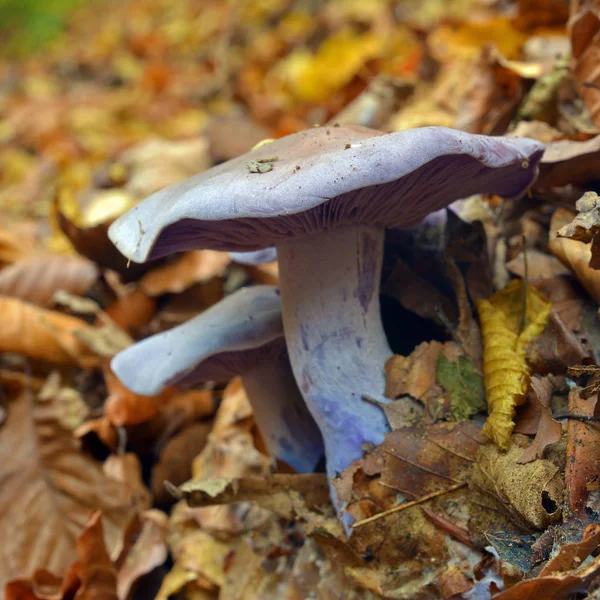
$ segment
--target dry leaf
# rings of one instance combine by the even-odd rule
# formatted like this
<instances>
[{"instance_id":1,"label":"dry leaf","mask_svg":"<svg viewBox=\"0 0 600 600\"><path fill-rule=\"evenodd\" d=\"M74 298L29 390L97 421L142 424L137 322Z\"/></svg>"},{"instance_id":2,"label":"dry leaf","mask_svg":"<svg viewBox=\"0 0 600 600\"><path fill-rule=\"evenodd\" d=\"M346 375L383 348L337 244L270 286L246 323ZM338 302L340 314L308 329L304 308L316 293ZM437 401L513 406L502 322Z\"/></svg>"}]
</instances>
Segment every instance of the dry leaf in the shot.
<instances>
[{"instance_id":1,"label":"dry leaf","mask_svg":"<svg viewBox=\"0 0 600 600\"><path fill-rule=\"evenodd\" d=\"M480 447L469 481L470 496L469 501L475 506L479 506L481 510L505 515L510 523L525 530L542 530L561 519L561 508L565 486L559 468L547 460L538 460L525 464L519 464L518 460L524 451L513 444L505 454L491 443ZM492 519L488 519L487 528ZM471 514L477 513L473 508Z\"/></svg>"},{"instance_id":2,"label":"dry leaf","mask_svg":"<svg viewBox=\"0 0 600 600\"><path fill-rule=\"evenodd\" d=\"M127 600L134 584L144 575L165 562L168 556L166 543L168 524L168 517L160 511L153 509L142 514L142 528L133 546L127 554L118 571L117 578L117 594L119 600Z\"/></svg>"},{"instance_id":3,"label":"dry leaf","mask_svg":"<svg viewBox=\"0 0 600 600\"><path fill-rule=\"evenodd\" d=\"M10 231L0 231L0 267L12 264L20 260L24 260L30 257L32 252L30 241Z\"/></svg>"},{"instance_id":4,"label":"dry leaf","mask_svg":"<svg viewBox=\"0 0 600 600\"><path fill-rule=\"evenodd\" d=\"M567 140L558 140L547 143L545 152L539 165L540 175L533 186L537 188L547 188L579 183L586 183L597 179L597 165L600 158L600 135L585 141Z\"/></svg>"},{"instance_id":5,"label":"dry leaf","mask_svg":"<svg viewBox=\"0 0 600 600\"><path fill-rule=\"evenodd\" d=\"M140 287L148 296L157 296L168 293L180 293L197 283L205 283L214 278L219 278L223 276L225 269L230 263L231 259L227 253L210 250L198 250L184 253L173 262L159 267L146 274L140 281Z\"/></svg>"},{"instance_id":6,"label":"dry leaf","mask_svg":"<svg viewBox=\"0 0 600 600\"><path fill-rule=\"evenodd\" d=\"M549 445L556 443L561 440L562 434L562 426L556 421L552 420L551 399L555 387L553 378L550 375L542 378L538 377L532 377L530 384L532 393L533 401L537 403L540 411L540 415L535 438L531 445L525 450L517 462L521 464L533 461L537 458L542 458L545 448Z\"/></svg>"},{"instance_id":7,"label":"dry leaf","mask_svg":"<svg viewBox=\"0 0 600 600\"><path fill-rule=\"evenodd\" d=\"M122 534L132 515L131 507L122 501L123 487L104 476L98 463L82 453L78 443L70 431L59 424L58 407L52 399L44 401L31 399L24 394L10 404L8 419L0 432L0 454L11 457L10 461L4 461L0 499L1 510L0 533L5 541L0 562L0 580L32 575L35 569L44 568L60 576L76 557L76 540L86 524L90 510L98 508L103 510L107 547L113 552L120 549Z\"/></svg>"},{"instance_id":8,"label":"dry leaf","mask_svg":"<svg viewBox=\"0 0 600 600\"><path fill-rule=\"evenodd\" d=\"M555 238L549 242L548 247L551 253L557 257L560 261L572 271L585 289L596 302L600 302L600 271L591 268L589 264L592 258L591 244L587 244L566 238Z\"/></svg>"},{"instance_id":9,"label":"dry leaf","mask_svg":"<svg viewBox=\"0 0 600 600\"><path fill-rule=\"evenodd\" d=\"M506 449L510 443L510 435L514 427L515 407L524 401L529 379L529 371L526 360L525 346L543 332L550 314L551 304L534 288L528 285L525 290L522 280L514 280L503 289L488 300L480 300L477 304L481 323L484 351L484 381L486 389L489 415L483 430L485 435L491 439L501 448Z\"/></svg>"},{"instance_id":10,"label":"dry leaf","mask_svg":"<svg viewBox=\"0 0 600 600\"><path fill-rule=\"evenodd\" d=\"M144 484L142 480L142 467L139 458L133 453L111 454L103 464L103 471L107 478L120 484L121 493L119 499L123 504L134 508L136 513L150 508L151 504L151 496L149 491Z\"/></svg>"},{"instance_id":11,"label":"dry leaf","mask_svg":"<svg viewBox=\"0 0 600 600\"><path fill-rule=\"evenodd\" d=\"M171 503L173 499L165 487L165 480L178 487L192 477L192 461L203 449L206 444L207 438L213 428L211 423L203 423L193 423L184 428L174 437L165 444L160 453L159 460L152 470L151 487L155 505L162 505Z\"/></svg>"},{"instance_id":12,"label":"dry leaf","mask_svg":"<svg viewBox=\"0 0 600 600\"><path fill-rule=\"evenodd\" d=\"M574 77L578 85L579 91L587 107L596 126L600 127L600 96L598 88L600 84L600 77L597 72L597 65L599 61L600 45L600 7L597 0L582 0L573 4L573 13L569 22L569 31L571 39L574 64Z\"/></svg>"},{"instance_id":13,"label":"dry leaf","mask_svg":"<svg viewBox=\"0 0 600 600\"><path fill-rule=\"evenodd\" d=\"M0 297L0 328L3 334L0 338L0 352L7 352L25 355L33 359L46 361L54 364L77 365L91 368L99 364L99 357L77 338L77 333L94 331L93 327L80 319L34 306L15 298Z\"/></svg>"},{"instance_id":14,"label":"dry leaf","mask_svg":"<svg viewBox=\"0 0 600 600\"><path fill-rule=\"evenodd\" d=\"M14 297L45 307L51 306L55 293L60 289L76 295L84 295L98 278L99 273L94 264L80 257L73 257L57 255L43 255L19 261L0 271L0 295Z\"/></svg>"},{"instance_id":15,"label":"dry leaf","mask_svg":"<svg viewBox=\"0 0 600 600\"><path fill-rule=\"evenodd\" d=\"M510 273L519 277L525 277L525 260L527 261L527 279L531 282L543 279L547 279L569 273L569 270L553 255L532 248L527 250L526 255L526 259L522 251L517 257L507 263L506 266Z\"/></svg>"}]
</instances>

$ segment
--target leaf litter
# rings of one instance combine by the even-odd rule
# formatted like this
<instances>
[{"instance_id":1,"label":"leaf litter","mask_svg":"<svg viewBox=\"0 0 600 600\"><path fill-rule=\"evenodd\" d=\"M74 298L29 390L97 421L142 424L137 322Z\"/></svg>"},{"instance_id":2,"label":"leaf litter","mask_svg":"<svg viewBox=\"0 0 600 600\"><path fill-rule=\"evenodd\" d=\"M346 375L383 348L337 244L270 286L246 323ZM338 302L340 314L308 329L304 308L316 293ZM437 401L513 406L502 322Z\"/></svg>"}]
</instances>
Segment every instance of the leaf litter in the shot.
<instances>
[{"instance_id":1,"label":"leaf litter","mask_svg":"<svg viewBox=\"0 0 600 600\"><path fill-rule=\"evenodd\" d=\"M600 504L597 358L600 354L598 216L599 96L596 63L600 46L599 3L555 0L494 3L471 0L408 2L246 3L134 1L118 6L84 2L64 16L68 26L43 53L8 55L20 42L13 39L0 58L2 101L0 180L0 389L3 509L0 525L4 532L0 596L11 600L86 598L233 599L268 598L565 598L597 594ZM388 232L382 276L383 322L395 355L382 367L386 380L384 411L392 428L385 440L333 480L344 510L356 523L349 538L332 510L324 473L300 474L269 456L240 381L188 389L168 388L159 397L142 397L122 387L108 368L109 358L128 344L190 319L245 284L278 284L277 265L235 265L225 253L195 250L144 265L129 264L107 238L109 224L143 197L253 148L256 144L319 124L333 127L336 123L396 130L439 124L475 133L535 137L547 144L538 179L525 197L513 201L483 195L455 202L435 226L425 224L410 232ZM251 178L278 168L266 144L264 158L247 165Z\"/></svg>"}]
</instances>

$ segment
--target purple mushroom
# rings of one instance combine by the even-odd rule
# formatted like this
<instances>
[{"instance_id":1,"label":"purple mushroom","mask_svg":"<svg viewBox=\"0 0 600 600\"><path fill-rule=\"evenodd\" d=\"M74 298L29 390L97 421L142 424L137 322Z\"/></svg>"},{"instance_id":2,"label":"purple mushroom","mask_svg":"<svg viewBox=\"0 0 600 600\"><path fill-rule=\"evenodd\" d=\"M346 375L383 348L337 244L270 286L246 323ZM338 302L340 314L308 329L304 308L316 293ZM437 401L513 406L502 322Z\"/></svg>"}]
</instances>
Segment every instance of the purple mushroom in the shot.
<instances>
[{"instance_id":1,"label":"purple mushroom","mask_svg":"<svg viewBox=\"0 0 600 600\"><path fill-rule=\"evenodd\" d=\"M136 393L144 395L156 395L169 385L189 385L203 381L226 381L239 373L253 409L256 422L270 453L301 472L313 472L323 453L323 444L319 430L308 410L296 384L289 361L284 338L279 289L265 285L241 289L186 323L137 343L118 354L111 362L111 369L127 387Z\"/></svg>"},{"instance_id":2,"label":"purple mushroom","mask_svg":"<svg viewBox=\"0 0 600 600\"><path fill-rule=\"evenodd\" d=\"M385 227L407 228L417 224L428 214L471 194L488 192L507 197L520 197L535 179L544 145L529 139L473 135L441 127L430 127L388 134L361 127L319 127L288 136L154 194L112 224L109 235L121 252L138 263L190 248L211 248L228 251L249 251L275 244L279 262L284 329L291 363L299 387L324 437L328 475L333 476L361 457L366 444L381 444L389 426L379 406L362 398L366 394L381 400L384 387L384 364L391 354L381 323L378 293Z\"/></svg>"},{"instance_id":3,"label":"purple mushroom","mask_svg":"<svg viewBox=\"0 0 600 600\"><path fill-rule=\"evenodd\" d=\"M273 247L269 247L260 250L247 252L230 252L229 255L234 262L244 265L258 265L272 262L277 259L276 249Z\"/></svg>"}]
</instances>

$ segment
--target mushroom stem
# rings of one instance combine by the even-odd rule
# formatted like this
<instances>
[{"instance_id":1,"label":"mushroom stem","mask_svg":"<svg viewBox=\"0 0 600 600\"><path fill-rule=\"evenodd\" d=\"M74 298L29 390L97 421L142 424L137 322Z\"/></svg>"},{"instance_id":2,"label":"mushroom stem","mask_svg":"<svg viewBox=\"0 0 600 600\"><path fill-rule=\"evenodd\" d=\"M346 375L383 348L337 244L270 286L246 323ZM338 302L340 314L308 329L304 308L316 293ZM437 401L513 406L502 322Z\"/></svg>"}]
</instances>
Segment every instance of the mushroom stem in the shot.
<instances>
[{"instance_id":1,"label":"mushroom stem","mask_svg":"<svg viewBox=\"0 0 600 600\"><path fill-rule=\"evenodd\" d=\"M270 357L243 373L241 378L254 414L254 418L269 452L274 456L285 462L301 473L314 471L322 455L322 444L321 437L298 389L285 349L278 356Z\"/></svg>"},{"instance_id":2,"label":"mushroom stem","mask_svg":"<svg viewBox=\"0 0 600 600\"><path fill-rule=\"evenodd\" d=\"M383 251L384 229L364 226L348 226L277 244L280 267L282 313L290 361L299 387L312 414L320 428L325 442L328 475L332 478L362 456L363 443L380 444L389 428L385 415L379 407L362 399L363 393L383 400L385 362L392 354L382 327L379 300L379 284Z\"/></svg>"}]
</instances>

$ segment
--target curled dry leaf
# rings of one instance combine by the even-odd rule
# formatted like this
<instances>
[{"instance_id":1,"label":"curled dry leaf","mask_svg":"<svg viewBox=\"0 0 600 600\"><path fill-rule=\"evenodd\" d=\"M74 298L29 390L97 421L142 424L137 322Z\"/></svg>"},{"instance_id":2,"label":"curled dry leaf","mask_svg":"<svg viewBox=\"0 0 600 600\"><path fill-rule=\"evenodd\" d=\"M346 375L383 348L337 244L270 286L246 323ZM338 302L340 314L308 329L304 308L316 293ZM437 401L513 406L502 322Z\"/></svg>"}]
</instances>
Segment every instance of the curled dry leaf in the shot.
<instances>
[{"instance_id":1,"label":"curled dry leaf","mask_svg":"<svg viewBox=\"0 0 600 600\"><path fill-rule=\"evenodd\" d=\"M230 264L231 260L228 253L210 250L197 250L184 253L172 262L158 267L145 275L140 282L141 289L149 296L158 296L168 293L180 293L197 283L205 283L214 278L219 278L223 276L226 267Z\"/></svg>"},{"instance_id":2,"label":"curled dry leaf","mask_svg":"<svg viewBox=\"0 0 600 600\"><path fill-rule=\"evenodd\" d=\"M23 300L46 308L52 305L54 295L59 290L63 290L71 294L84 295L98 278L98 269L93 263L83 258L58 255L43 255L19 261L0 271L0 295L19 298Z\"/></svg>"},{"instance_id":3,"label":"curled dry leaf","mask_svg":"<svg viewBox=\"0 0 600 600\"><path fill-rule=\"evenodd\" d=\"M507 449L510 443L510 436L514 426L515 407L524 401L529 379L529 371L526 359L525 346L544 331L551 309L551 305L540 292L531 286L524 287L522 280L513 280L502 290L488 300L480 300L477 304L481 322L484 350L484 381L486 389L489 415L483 430L484 434L491 439L502 449Z\"/></svg>"},{"instance_id":4,"label":"curled dry leaf","mask_svg":"<svg viewBox=\"0 0 600 600\"><path fill-rule=\"evenodd\" d=\"M91 508L100 508L104 515L105 536L110 553L120 549L123 532L132 515L132 507L123 501L123 487L104 475L98 463L81 452L79 444L70 431L60 425L57 403L52 399L40 401L23 394L11 403L7 420L0 432L0 454L12 457L5 465L2 484L0 488L0 506L3 518L0 522L0 534L5 541L0 562L0 580L6 581L16 577L31 576L36 569L45 568L60 577L76 557L76 541L85 525Z\"/></svg>"},{"instance_id":5,"label":"curled dry leaf","mask_svg":"<svg viewBox=\"0 0 600 600\"><path fill-rule=\"evenodd\" d=\"M49 362L54 364L75 365L86 367L93 367L99 364L99 356L77 338L77 334L84 332L93 335L94 328L81 319L37 307L15 298L0 297L0 329L2 333L0 340L0 352L7 352L25 355L30 358Z\"/></svg>"},{"instance_id":6,"label":"curled dry leaf","mask_svg":"<svg viewBox=\"0 0 600 600\"><path fill-rule=\"evenodd\" d=\"M494 445L488 444L480 447L469 481L470 496L468 501L485 511L494 511L504 515L513 526L525 530L542 530L561 518L561 509L565 485L559 468L547 460L538 460L525 464L518 464L524 450L513 445L505 454Z\"/></svg>"}]
</instances>

